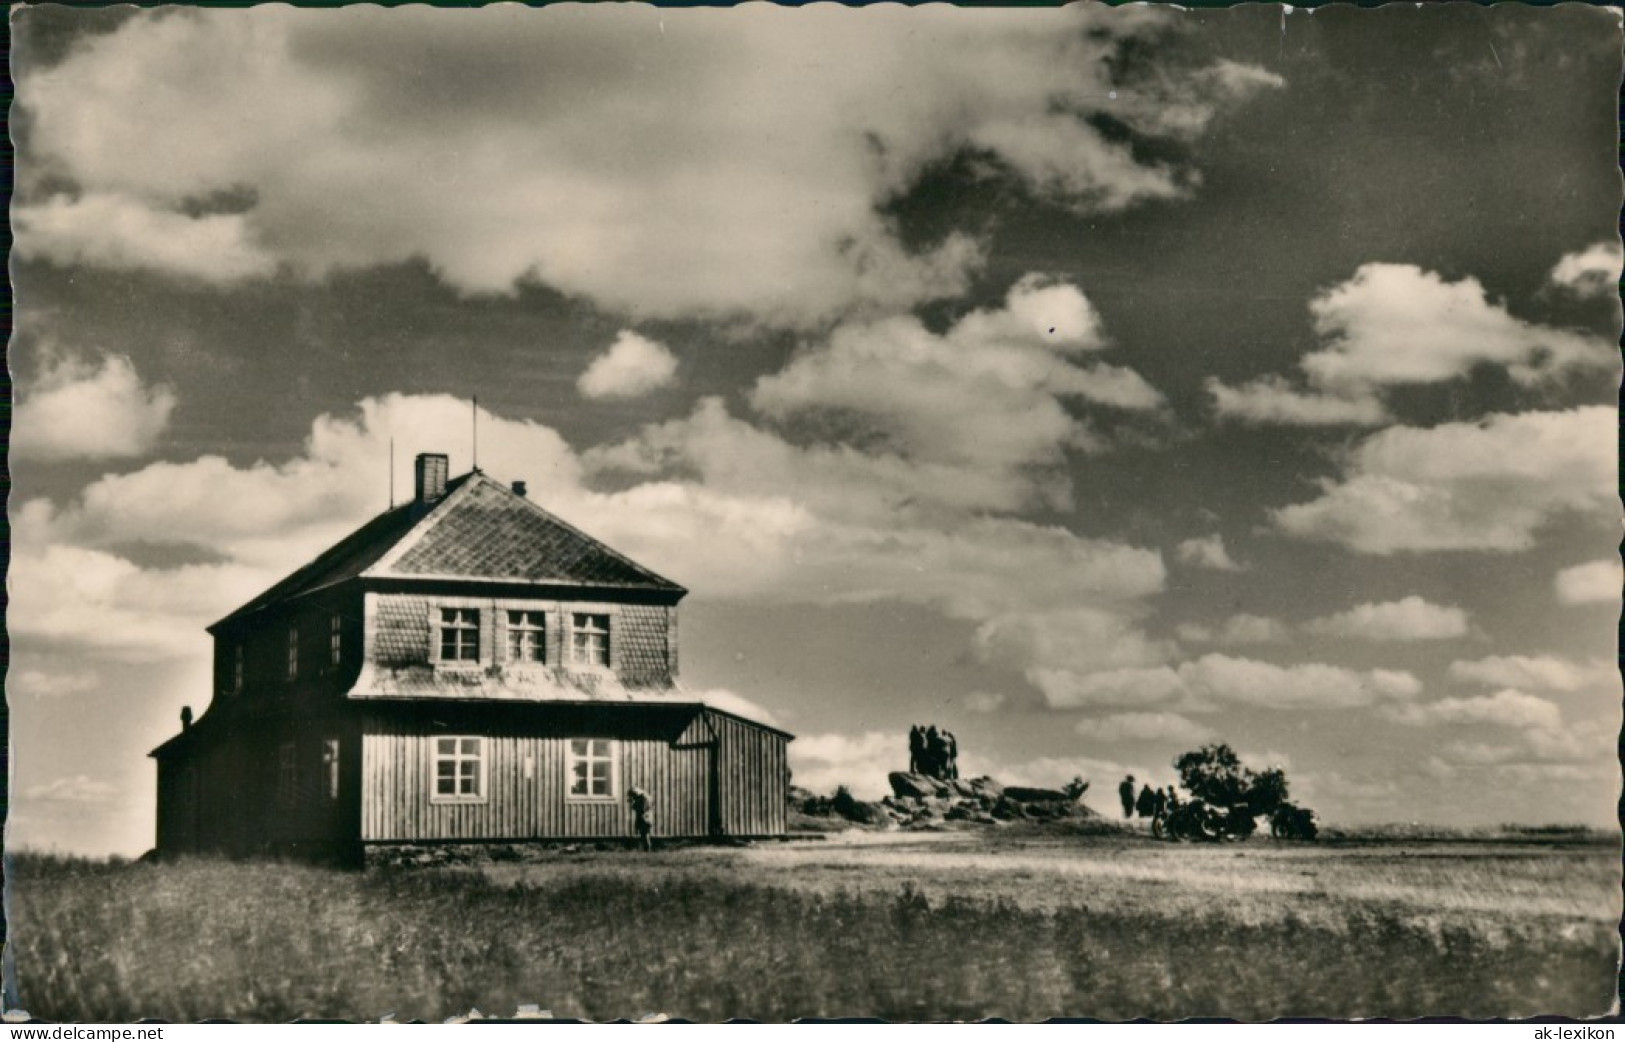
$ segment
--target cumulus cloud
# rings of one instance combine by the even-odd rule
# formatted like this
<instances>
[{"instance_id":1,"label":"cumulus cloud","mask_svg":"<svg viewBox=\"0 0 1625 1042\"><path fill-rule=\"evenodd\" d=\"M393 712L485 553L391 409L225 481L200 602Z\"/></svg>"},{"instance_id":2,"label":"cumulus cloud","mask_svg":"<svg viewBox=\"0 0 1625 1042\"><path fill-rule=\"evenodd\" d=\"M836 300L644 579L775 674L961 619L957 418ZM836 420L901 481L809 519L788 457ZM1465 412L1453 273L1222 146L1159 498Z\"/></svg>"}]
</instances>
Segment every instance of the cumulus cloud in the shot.
<instances>
[{"instance_id":1,"label":"cumulus cloud","mask_svg":"<svg viewBox=\"0 0 1625 1042\"><path fill-rule=\"evenodd\" d=\"M10 577L11 597L6 624L12 637L91 652L117 661L146 662L208 654L209 639L202 629L278 577L273 574L233 565L194 565L169 569L145 569L115 554L77 547L57 545L41 547L20 544L12 559Z\"/></svg>"},{"instance_id":2,"label":"cumulus cloud","mask_svg":"<svg viewBox=\"0 0 1625 1042\"><path fill-rule=\"evenodd\" d=\"M1375 641L1417 641L1447 639L1465 636L1469 631L1468 614L1458 607L1436 605L1412 594L1398 601L1362 603L1344 612L1310 621L1304 625L1309 632L1340 638Z\"/></svg>"},{"instance_id":3,"label":"cumulus cloud","mask_svg":"<svg viewBox=\"0 0 1625 1042\"><path fill-rule=\"evenodd\" d=\"M1261 661L1212 653L1174 667L1132 668L1086 672L1049 669L1033 669L1028 676L1053 708L1115 707L1166 707L1189 711L1210 711L1226 704L1277 709L1347 709L1415 698L1422 690L1420 682L1409 672L1378 669L1363 671L1317 663L1282 666Z\"/></svg>"},{"instance_id":4,"label":"cumulus cloud","mask_svg":"<svg viewBox=\"0 0 1625 1042\"><path fill-rule=\"evenodd\" d=\"M120 790L115 786L81 774L69 777L60 777L50 782L31 786L23 790L26 799L43 802L70 803L105 803L115 798Z\"/></svg>"},{"instance_id":5,"label":"cumulus cloud","mask_svg":"<svg viewBox=\"0 0 1625 1042\"><path fill-rule=\"evenodd\" d=\"M244 214L204 214L196 216L153 208L138 199L116 192L87 194L74 198L53 196L36 205L20 207L14 217L15 233L23 256L41 257L63 267L80 264L116 268L143 268L209 282L228 282L270 275L277 269L274 256L254 240Z\"/></svg>"},{"instance_id":6,"label":"cumulus cloud","mask_svg":"<svg viewBox=\"0 0 1625 1042\"><path fill-rule=\"evenodd\" d=\"M1002 308L967 313L942 335L932 334L912 315L840 325L823 344L798 356L784 370L759 380L749 398L754 409L779 423L794 419L815 423L828 439L860 445L919 464L1019 480L1025 469L1062 463L1065 451L1095 448L1098 442L1063 403L1070 398L1132 412L1156 409L1163 397L1132 370L1098 364L1082 365L1078 359L1107 346L1097 313L1079 289L1028 274L1011 288Z\"/></svg>"},{"instance_id":7,"label":"cumulus cloud","mask_svg":"<svg viewBox=\"0 0 1625 1042\"><path fill-rule=\"evenodd\" d=\"M790 744L788 753L793 784L821 794L833 793L838 786L845 786L860 799L878 799L890 793L887 774L898 769L900 754L906 768L907 746L897 735L874 731L855 736L834 733L803 735Z\"/></svg>"},{"instance_id":8,"label":"cumulus cloud","mask_svg":"<svg viewBox=\"0 0 1625 1042\"><path fill-rule=\"evenodd\" d=\"M971 693L964 698L965 709L980 714L989 714L997 712L1009 701L1004 693L977 691Z\"/></svg>"},{"instance_id":9,"label":"cumulus cloud","mask_svg":"<svg viewBox=\"0 0 1625 1042\"><path fill-rule=\"evenodd\" d=\"M1132 741L1146 742L1151 741L1190 743L1202 742L1212 737L1211 729L1179 714L1164 712L1133 712L1113 714L1096 718L1085 718L1076 725L1075 730L1080 736L1105 742Z\"/></svg>"},{"instance_id":10,"label":"cumulus cloud","mask_svg":"<svg viewBox=\"0 0 1625 1042\"><path fill-rule=\"evenodd\" d=\"M712 688L698 691L685 691L685 696L693 698L704 703L710 707L763 723L776 726L778 722L776 715L756 702L728 689Z\"/></svg>"},{"instance_id":11,"label":"cumulus cloud","mask_svg":"<svg viewBox=\"0 0 1625 1042\"><path fill-rule=\"evenodd\" d=\"M1075 356L1105 348L1095 311L1077 288L1030 277L1018 281L1001 307L971 312L938 336L911 317L839 324L825 340L807 346L783 371L759 381L749 400L777 430L732 415L720 398L703 398L688 417L646 427L632 439L587 451L582 459L591 475L643 482L624 497L630 539L678 499L713 513L765 512L763 532L746 535L759 552L763 539L796 540L798 585L816 580L825 561L847 565L854 550L871 560L850 575L821 577L839 591L863 583L952 591L956 585L972 595L988 582L1011 587L1019 574L1048 602L1057 582L1036 571L1042 561L1077 580L1087 600L1103 586L1150 592L1163 582L1161 556L996 516L1071 500L1067 453L1099 444L1063 398L1096 385L1101 369L1079 366ZM992 574L1001 567L1011 578L1007 583Z\"/></svg>"},{"instance_id":12,"label":"cumulus cloud","mask_svg":"<svg viewBox=\"0 0 1625 1042\"><path fill-rule=\"evenodd\" d=\"M494 475L525 478L548 508L664 574L721 598L789 604L914 603L982 626L978 648L990 658L1018 645L1064 656L1067 627L1083 626L1114 640L1125 637L1136 603L1161 589L1166 573L1159 553L1116 542L1079 536L1063 528L945 508L916 512L888 509L887 502L913 486L887 483L886 474L910 475L907 465L875 469L869 456L799 450L742 423L728 428L761 447L762 482L719 442L722 470L648 480L610 493L594 491L578 456L549 427L482 414L480 430L492 432L481 462ZM397 486L409 489L411 453L453 447L466 437L468 404L455 398L392 396L364 400L352 414L319 416L299 457L239 467L217 457L161 463L95 480L70 501L31 500L17 510L16 632L121 658L196 654L201 628L384 508L390 436L399 442ZM131 542L202 550L222 563L174 569L141 568L118 555Z\"/></svg>"},{"instance_id":13,"label":"cumulus cloud","mask_svg":"<svg viewBox=\"0 0 1625 1042\"><path fill-rule=\"evenodd\" d=\"M1280 376L1265 376L1235 388L1214 377L1207 378L1205 385L1214 402L1216 411L1219 416L1259 425L1320 426L1378 426L1389 421L1388 410L1379 397L1367 391L1338 394L1297 389Z\"/></svg>"},{"instance_id":14,"label":"cumulus cloud","mask_svg":"<svg viewBox=\"0 0 1625 1042\"><path fill-rule=\"evenodd\" d=\"M1163 13L1074 7L1041 12L816 8L702 11L607 8L493 9L477 20L440 10L195 10L140 13L109 33L81 38L61 62L23 77L17 98L31 120L22 201L15 215L19 255L235 280L285 266L302 276L423 256L451 284L469 292L504 292L528 278L638 316L743 315L780 324L809 324L858 306L897 308L960 292L982 257L977 243L957 233L919 252L906 248L884 205L909 191L929 166L973 150L1032 193L1086 214L1189 195L1200 178L1185 166L1141 157L1126 141L1097 129L1106 118L1138 135L1189 142L1222 110L1282 81L1235 61L1195 69L1164 61L1156 73L1125 76L1120 51L1152 48L1177 22ZM233 207L198 205L225 192L245 201Z\"/></svg>"},{"instance_id":15,"label":"cumulus cloud","mask_svg":"<svg viewBox=\"0 0 1625 1042\"><path fill-rule=\"evenodd\" d=\"M1247 644L1268 643L1284 640L1288 633L1288 628L1284 623L1272 618L1245 613L1239 613L1228 618L1217 634L1217 640L1227 644Z\"/></svg>"},{"instance_id":16,"label":"cumulus cloud","mask_svg":"<svg viewBox=\"0 0 1625 1042\"><path fill-rule=\"evenodd\" d=\"M1290 627L1278 619L1246 613L1239 613L1229 617L1218 627L1191 623L1181 624L1176 631L1180 639L1192 643L1255 644L1276 642L1284 639L1290 634Z\"/></svg>"},{"instance_id":17,"label":"cumulus cloud","mask_svg":"<svg viewBox=\"0 0 1625 1042\"><path fill-rule=\"evenodd\" d=\"M1617 296L1622 265L1625 261L1625 253L1619 241L1598 242L1582 250L1564 255L1549 273L1549 280L1552 285L1579 297Z\"/></svg>"},{"instance_id":18,"label":"cumulus cloud","mask_svg":"<svg viewBox=\"0 0 1625 1042\"><path fill-rule=\"evenodd\" d=\"M1465 698L1447 698L1433 702L1384 707L1383 712L1388 718L1407 725L1420 726L1482 723L1505 727L1560 731L1563 725L1561 710L1552 702L1510 688L1488 696Z\"/></svg>"},{"instance_id":19,"label":"cumulus cloud","mask_svg":"<svg viewBox=\"0 0 1625 1042\"><path fill-rule=\"evenodd\" d=\"M7 694L12 697L27 695L37 699L47 699L79 694L95 690L101 685L100 679L95 673L80 671L69 671L57 672L38 669L13 669L7 673L5 683Z\"/></svg>"},{"instance_id":20,"label":"cumulus cloud","mask_svg":"<svg viewBox=\"0 0 1625 1042\"><path fill-rule=\"evenodd\" d=\"M636 398L671 384L674 380L677 368L677 359L664 345L623 329L606 352L594 358L577 382L578 391L587 398Z\"/></svg>"},{"instance_id":21,"label":"cumulus cloud","mask_svg":"<svg viewBox=\"0 0 1625 1042\"><path fill-rule=\"evenodd\" d=\"M981 624L975 636L977 645L986 659L1017 665L1039 661L1056 668L1101 669L1140 667L1164 662L1174 651L1172 643L1148 637L1129 616L1106 608L1056 608L1046 612L1004 613Z\"/></svg>"},{"instance_id":22,"label":"cumulus cloud","mask_svg":"<svg viewBox=\"0 0 1625 1042\"><path fill-rule=\"evenodd\" d=\"M1182 541L1176 548L1176 556L1181 562L1189 565L1223 571L1240 571L1242 567L1231 558L1224 544L1222 535L1215 534L1210 536L1192 538Z\"/></svg>"},{"instance_id":23,"label":"cumulus cloud","mask_svg":"<svg viewBox=\"0 0 1625 1042\"><path fill-rule=\"evenodd\" d=\"M1621 564L1618 556L1570 567L1559 571L1554 580L1554 586L1559 602L1566 604L1598 603L1618 601L1621 597L1622 583Z\"/></svg>"},{"instance_id":24,"label":"cumulus cloud","mask_svg":"<svg viewBox=\"0 0 1625 1042\"><path fill-rule=\"evenodd\" d=\"M1456 660L1450 664L1449 673L1452 679L1481 685L1556 691L1575 691L1598 688L1617 689L1621 677L1615 664L1602 659L1582 663L1554 656L1514 656L1491 656L1475 660Z\"/></svg>"},{"instance_id":25,"label":"cumulus cloud","mask_svg":"<svg viewBox=\"0 0 1625 1042\"><path fill-rule=\"evenodd\" d=\"M24 390L14 410L10 446L18 460L60 461L130 458L148 454L166 429L177 401L171 389L145 385L129 360L114 356L95 362L64 355L48 356L41 376Z\"/></svg>"},{"instance_id":26,"label":"cumulus cloud","mask_svg":"<svg viewBox=\"0 0 1625 1042\"><path fill-rule=\"evenodd\" d=\"M1280 376L1268 376L1234 389L1213 378L1207 383L1219 414L1255 423L1376 425L1386 421L1381 392L1396 386L1436 383L1467 376L1476 365L1502 366L1514 381L1528 387L1577 368L1602 371L1618 364L1617 351L1602 339L1522 321L1488 298L1482 285L1473 277L1454 282L1411 265L1373 263L1361 266L1351 279L1322 293L1309 304L1316 332L1324 346L1305 355L1299 362L1307 389L1302 391Z\"/></svg>"},{"instance_id":27,"label":"cumulus cloud","mask_svg":"<svg viewBox=\"0 0 1625 1042\"><path fill-rule=\"evenodd\" d=\"M1384 555L1402 551L1465 550L1523 550L1533 545L1537 531L1554 518L1577 511L1617 525L1619 510L1613 447L1618 415L1612 407L1588 407L1564 411L1490 415L1475 423L1447 423L1433 428L1393 427L1366 438L1345 457L1340 478L1323 480L1320 498L1271 511L1276 528L1297 537L1341 544L1361 553Z\"/></svg>"}]
</instances>

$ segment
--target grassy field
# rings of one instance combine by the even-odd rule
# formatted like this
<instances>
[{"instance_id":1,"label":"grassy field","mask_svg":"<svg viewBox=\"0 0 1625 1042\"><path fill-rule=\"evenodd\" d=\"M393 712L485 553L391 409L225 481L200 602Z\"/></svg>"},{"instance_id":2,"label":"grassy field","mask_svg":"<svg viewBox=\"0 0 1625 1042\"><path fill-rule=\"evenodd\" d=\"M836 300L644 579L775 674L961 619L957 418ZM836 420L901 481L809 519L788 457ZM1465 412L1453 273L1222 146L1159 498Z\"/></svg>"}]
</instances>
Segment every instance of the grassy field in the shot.
<instances>
[{"instance_id":1,"label":"grassy field","mask_svg":"<svg viewBox=\"0 0 1625 1042\"><path fill-rule=\"evenodd\" d=\"M23 1007L40 1018L83 1021L139 1019L445 1018L475 1009L503 1016L530 1002L561 1016L607 1020L656 1012L697 1020L869 1016L896 1020L1232 1017L1593 1016L1607 1012L1614 998L1620 895L1618 844L1593 842L1350 842L1294 848L1264 840L1209 848L1151 843L1134 837L1067 837L1008 828L994 833L922 835L846 833L821 843L551 855L534 862L349 873L303 866L196 861L167 865L93 863L26 854L9 859L11 931Z\"/></svg>"}]
</instances>

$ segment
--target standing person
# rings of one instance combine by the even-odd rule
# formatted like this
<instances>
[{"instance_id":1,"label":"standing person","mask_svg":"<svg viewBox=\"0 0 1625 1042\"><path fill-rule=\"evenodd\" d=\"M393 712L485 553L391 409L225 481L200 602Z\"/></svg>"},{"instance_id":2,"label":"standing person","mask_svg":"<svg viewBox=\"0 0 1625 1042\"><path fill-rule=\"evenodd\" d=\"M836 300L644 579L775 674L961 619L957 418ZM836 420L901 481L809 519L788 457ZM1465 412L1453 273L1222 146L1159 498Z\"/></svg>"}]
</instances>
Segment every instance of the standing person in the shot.
<instances>
[{"instance_id":1,"label":"standing person","mask_svg":"<svg viewBox=\"0 0 1625 1042\"><path fill-rule=\"evenodd\" d=\"M1119 787L1119 793L1125 818L1132 818L1135 805L1135 780L1132 774L1126 776L1124 780Z\"/></svg>"},{"instance_id":2,"label":"standing person","mask_svg":"<svg viewBox=\"0 0 1625 1042\"><path fill-rule=\"evenodd\" d=\"M911 727L909 734L909 773L914 774L921 773L924 769L924 762L926 745L924 728L916 724Z\"/></svg>"},{"instance_id":3,"label":"standing person","mask_svg":"<svg viewBox=\"0 0 1625 1042\"><path fill-rule=\"evenodd\" d=\"M945 775L947 780L956 780L959 776L957 765L957 740L951 732L944 730L942 734L945 753Z\"/></svg>"},{"instance_id":4,"label":"standing person","mask_svg":"<svg viewBox=\"0 0 1625 1042\"><path fill-rule=\"evenodd\" d=\"M1147 783L1141 790L1136 805L1136 809L1140 817L1148 819L1154 816L1156 802L1151 787Z\"/></svg>"},{"instance_id":5,"label":"standing person","mask_svg":"<svg viewBox=\"0 0 1625 1042\"><path fill-rule=\"evenodd\" d=\"M642 788L634 787L628 793L628 802L635 816L635 829L642 849L646 852L652 851L652 834L653 822L652 799Z\"/></svg>"},{"instance_id":6,"label":"standing person","mask_svg":"<svg viewBox=\"0 0 1625 1042\"><path fill-rule=\"evenodd\" d=\"M941 779L945 773L945 759L946 747L936 725L930 725L925 732L927 752L926 761L923 769L926 774L934 778Z\"/></svg>"}]
</instances>

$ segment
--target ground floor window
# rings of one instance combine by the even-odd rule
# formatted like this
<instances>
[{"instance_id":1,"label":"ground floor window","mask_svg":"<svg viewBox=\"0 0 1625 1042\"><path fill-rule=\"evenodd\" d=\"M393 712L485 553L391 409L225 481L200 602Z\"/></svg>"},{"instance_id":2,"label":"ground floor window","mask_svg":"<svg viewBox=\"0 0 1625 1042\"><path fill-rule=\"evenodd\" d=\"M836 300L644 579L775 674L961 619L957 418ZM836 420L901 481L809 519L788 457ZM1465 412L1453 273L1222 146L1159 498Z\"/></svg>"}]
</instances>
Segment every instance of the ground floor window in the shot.
<instances>
[{"instance_id":1,"label":"ground floor window","mask_svg":"<svg viewBox=\"0 0 1625 1042\"><path fill-rule=\"evenodd\" d=\"M616 743L606 739L572 739L569 744L568 771L570 797L585 799L613 799L616 795Z\"/></svg>"},{"instance_id":2,"label":"ground floor window","mask_svg":"<svg viewBox=\"0 0 1625 1042\"><path fill-rule=\"evenodd\" d=\"M340 790L339 757L340 744L337 739L325 739L323 745L323 764L326 784L327 798L331 801L339 800Z\"/></svg>"},{"instance_id":3,"label":"ground floor window","mask_svg":"<svg viewBox=\"0 0 1625 1042\"><path fill-rule=\"evenodd\" d=\"M485 783L484 739L476 737L440 737L435 739L433 799L437 801L472 801L485 799Z\"/></svg>"},{"instance_id":4,"label":"ground floor window","mask_svg":"<svg viewBox=\"0 0 1625 1042\"><path fill-rule=\"evenodd\" d=\"M291 742L285 742L280 745L278 752L277 798L283 806L291 805L296 800L298 784L297 746Z\"/></svg>"}]
</instances>

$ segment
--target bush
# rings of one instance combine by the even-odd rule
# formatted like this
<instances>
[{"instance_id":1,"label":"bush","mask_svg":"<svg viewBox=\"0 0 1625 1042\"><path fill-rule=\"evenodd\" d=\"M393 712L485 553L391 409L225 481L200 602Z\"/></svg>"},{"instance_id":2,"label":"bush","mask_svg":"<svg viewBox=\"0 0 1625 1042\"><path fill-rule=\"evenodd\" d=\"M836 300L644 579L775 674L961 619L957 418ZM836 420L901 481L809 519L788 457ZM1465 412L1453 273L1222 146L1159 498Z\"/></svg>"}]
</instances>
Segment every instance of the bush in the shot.
<instances>
[{"instance_id":1,"label":"bush","mask_svg":"<svg viewBox=\"0 0 1625 1042\"><path fill-rule=\"evenodd\" d=\"M1226 836L1244 839L1254 833L1259 816L1271 817L1273 835L1282 836L1282 829L1276 825L1276 813L1283 807L1292 807L1295 814L1308 814L1311 822L1309 829L1294 828L1292 838L1313 838L1312 812L1288 804L1289 786L1283 770L1276 766L1257 773L1244 766L1235 752L1226 744L1212 744L1184 754L1174 761L1183 785L1195 797L1192 802L1171 813L1166 831L1176 838L1211 839Z\"/></svg>"}]
</instances>

